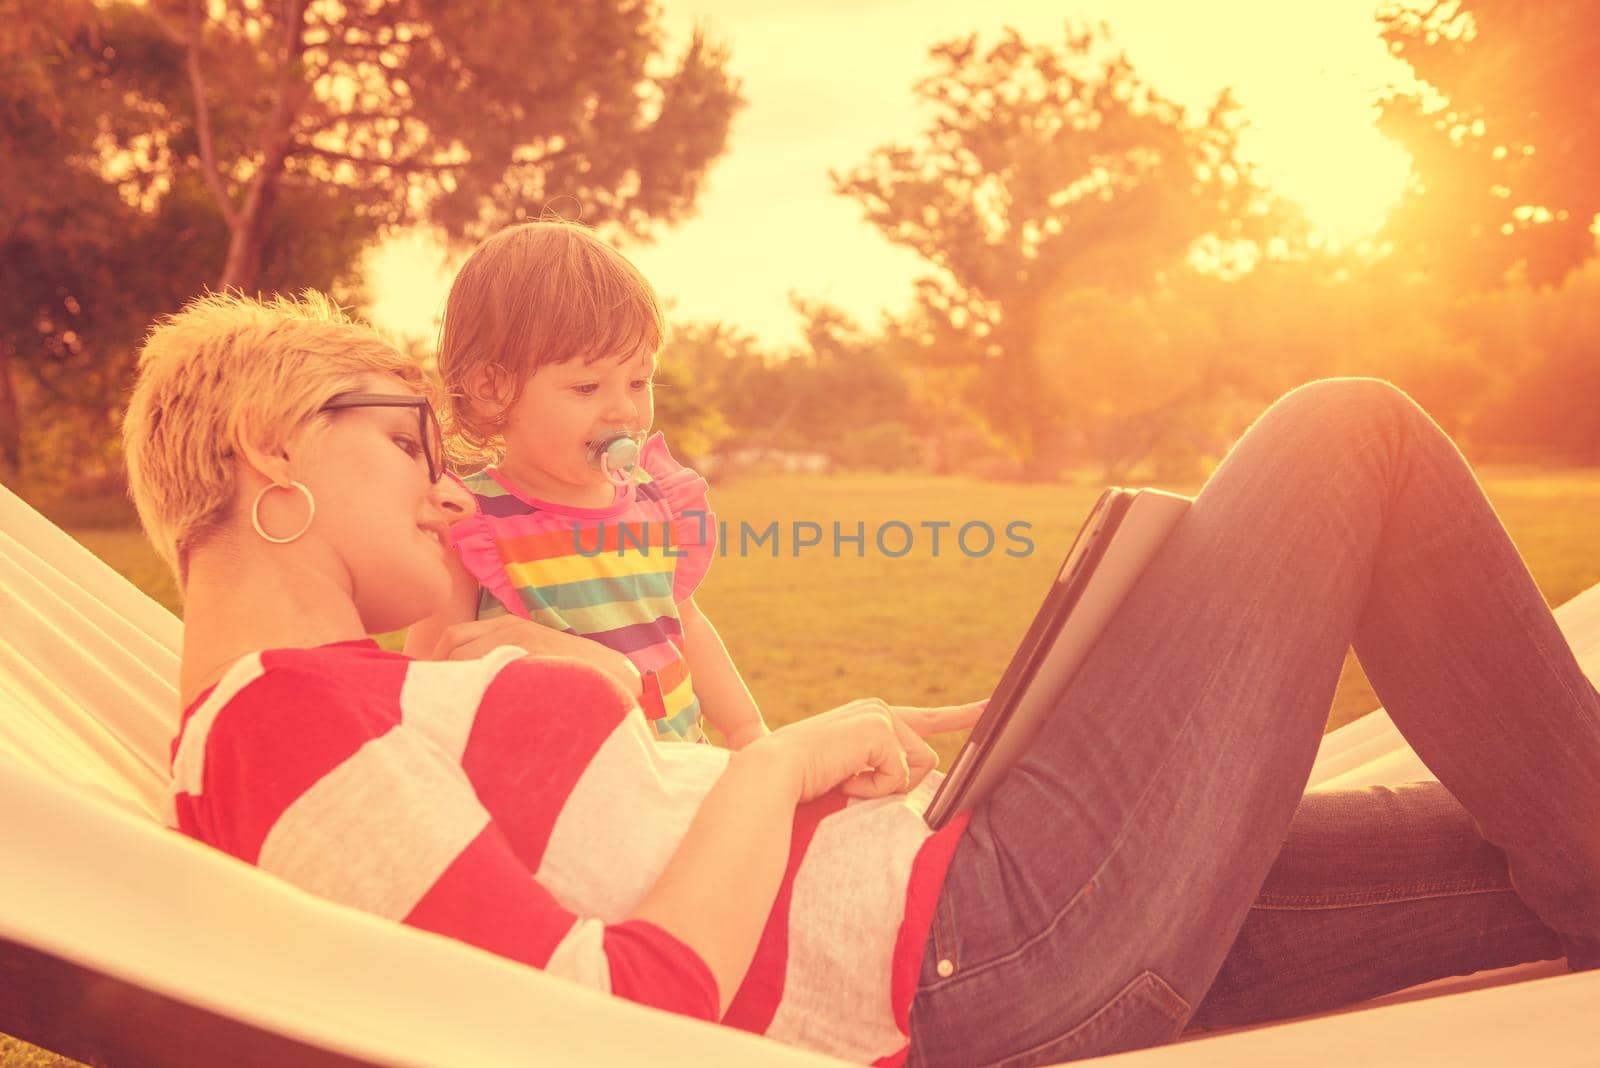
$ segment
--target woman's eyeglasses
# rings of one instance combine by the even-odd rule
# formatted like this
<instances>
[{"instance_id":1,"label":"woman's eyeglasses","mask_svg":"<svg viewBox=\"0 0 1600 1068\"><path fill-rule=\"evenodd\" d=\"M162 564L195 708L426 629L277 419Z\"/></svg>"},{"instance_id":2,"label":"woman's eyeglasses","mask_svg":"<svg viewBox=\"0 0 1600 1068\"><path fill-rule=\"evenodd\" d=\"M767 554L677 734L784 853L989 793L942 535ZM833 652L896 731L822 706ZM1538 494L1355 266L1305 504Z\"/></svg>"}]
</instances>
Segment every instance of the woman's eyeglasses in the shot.
<instances>
[{"instance_id":1,"label":"woman's eyeglasses","mask_svg":"<svg viewBox=\"0 0 1600 1068\"><path fill-rule=\"evenodd\" d=\"M433 408L426 398L416 395L361 392L350 392L334 396L321 407L321 411L337 411L351 408L368 407L415 408L418 414L419 426L419 439L427 463L430 481L436 484L445 472L444 463L444 448L442 431Z\"/></svg>"}]
</instances>

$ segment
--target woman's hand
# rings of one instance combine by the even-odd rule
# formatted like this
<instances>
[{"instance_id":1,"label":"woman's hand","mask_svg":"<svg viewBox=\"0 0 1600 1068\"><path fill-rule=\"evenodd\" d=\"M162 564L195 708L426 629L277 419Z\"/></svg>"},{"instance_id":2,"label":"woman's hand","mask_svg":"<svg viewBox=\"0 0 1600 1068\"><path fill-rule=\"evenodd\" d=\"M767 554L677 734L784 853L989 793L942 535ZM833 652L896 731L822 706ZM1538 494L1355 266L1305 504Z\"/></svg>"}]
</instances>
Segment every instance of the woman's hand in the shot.
<instances>
[{"instance_id":1,"label":"woman's hand","mask_svg":"<svg viewBox=\"0 0 1600 1068\"><path fill-rule=\"evenodd\" d=\"M906 721L919 736L924 737L934 734L971 728L981 716L990 701L986 698L981 700L964 704L926 708L916 707L896 707L895 711Z\"/></svg>"},{"instance_id":2,"label":"woman's hand","mask_svg":"<svg viewBox=\"0 0 1600 1068\"><path fill-rule=\"evenodd\" d=\"M937 764L937 755L922 736L971 725L987 702L936 708L893 707L876 698L858 700L785 726L755 742L741 752L774 751L783 757L796 780L799 801L807 801L837 788L851 797L872 798L911 791Z\"/></svg>"},{"instance_id":3,"label":"woman's hand","mask_svg":"<svg viewBox=\"0 0 1600 1068\"><path fill-rule=\"evenodd\" d=\"M534 656L571 658L590 664L617 679L628 693L637 699L642 693L641 677L637 669L627 657L589 638L556 630L516 616L505 615L486 620L475 620L452 624L443 630L430 658L434 660L453 660L476 659L501 646L515 646Z\"/></svg>"}]
</instances>

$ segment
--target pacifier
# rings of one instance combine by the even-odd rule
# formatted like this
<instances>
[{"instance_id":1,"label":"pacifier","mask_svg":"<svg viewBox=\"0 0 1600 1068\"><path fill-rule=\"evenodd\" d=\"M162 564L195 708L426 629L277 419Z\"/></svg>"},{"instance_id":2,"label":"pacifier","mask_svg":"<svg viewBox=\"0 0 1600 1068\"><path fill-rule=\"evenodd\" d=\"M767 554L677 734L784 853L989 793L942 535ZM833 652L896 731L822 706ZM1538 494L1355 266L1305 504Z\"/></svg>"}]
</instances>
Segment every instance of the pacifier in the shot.
<instances>
[{"instance_id":1,"label":"pacifier","mask_svg":"<svg viewBox=\"0 0 1600 1068\"><path fill-rule=\"evenodd\" d=\"M598 469L611 483L624 484L630 482L639 457L640 445L632 431L617 429L591 443L586 450L589 464Z\"/></svg>"}]
</instances>

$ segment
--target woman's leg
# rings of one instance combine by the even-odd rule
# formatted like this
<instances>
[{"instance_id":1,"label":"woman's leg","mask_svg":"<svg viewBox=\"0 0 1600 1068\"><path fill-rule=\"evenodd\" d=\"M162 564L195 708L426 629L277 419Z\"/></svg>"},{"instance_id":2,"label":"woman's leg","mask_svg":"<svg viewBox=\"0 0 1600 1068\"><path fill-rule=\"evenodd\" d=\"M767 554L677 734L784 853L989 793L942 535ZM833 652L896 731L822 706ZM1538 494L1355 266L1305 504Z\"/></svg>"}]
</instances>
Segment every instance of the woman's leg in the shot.
<instances>
[{"instance_id":1,"label":"woman's leg","mask_svg":"<svg viewBox=\"0 0 1600 1068\"><path fill-rule=\"evenodd\" d=\"M1190 1025L1216 1030L1327 1010L1433 979L1564 955L1559 938L1526 906L1510 884L1504 854L1484 840L1460 802L1437 781L1308 793L1298 806L1281 850Z\"/></svg>"},{"instance_id":2,"label":"woman's leg","mask_svg":"<svg viewBox=\"0 0 1600 1068\"><path fill-rule=\"evenodd\" d=\"M1206 994L1276 858L1300 801L1347 649L1351 643L1396 724L1490 842L1506 853L1522 900L1571 947L1600 933L1600 696L1584 677L1523 563L1458 450L1409 397L1378 379L1334 379L1303 386L1276 402L1228 454L1075 676L1031 753L971 820L941 897L912 1017L913 1058L933 1063L1041 1063L1157 1043L1176 1035Z\"/></svg>"}]
</instances>

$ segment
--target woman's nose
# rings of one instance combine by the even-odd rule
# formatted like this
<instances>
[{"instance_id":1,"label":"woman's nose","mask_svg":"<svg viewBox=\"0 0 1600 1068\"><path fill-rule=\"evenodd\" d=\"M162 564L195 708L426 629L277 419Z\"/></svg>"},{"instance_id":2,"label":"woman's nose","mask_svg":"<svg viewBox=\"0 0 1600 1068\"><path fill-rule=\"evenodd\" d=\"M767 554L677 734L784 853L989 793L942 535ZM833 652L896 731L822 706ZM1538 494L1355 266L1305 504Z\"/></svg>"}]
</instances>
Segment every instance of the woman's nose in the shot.
<instances>
[{"instance_id":1,"label":"woman's nose","mask_svg":"<svg viewBox=\"0 0 1600 1068\"><path fill-rule=\"evenodd\" d=\"M471 493L456 475L447 471L440 478L433 488L432 493L435 504L452 524L475 513L475 502Z\"/></svg>"}]
</instances>

